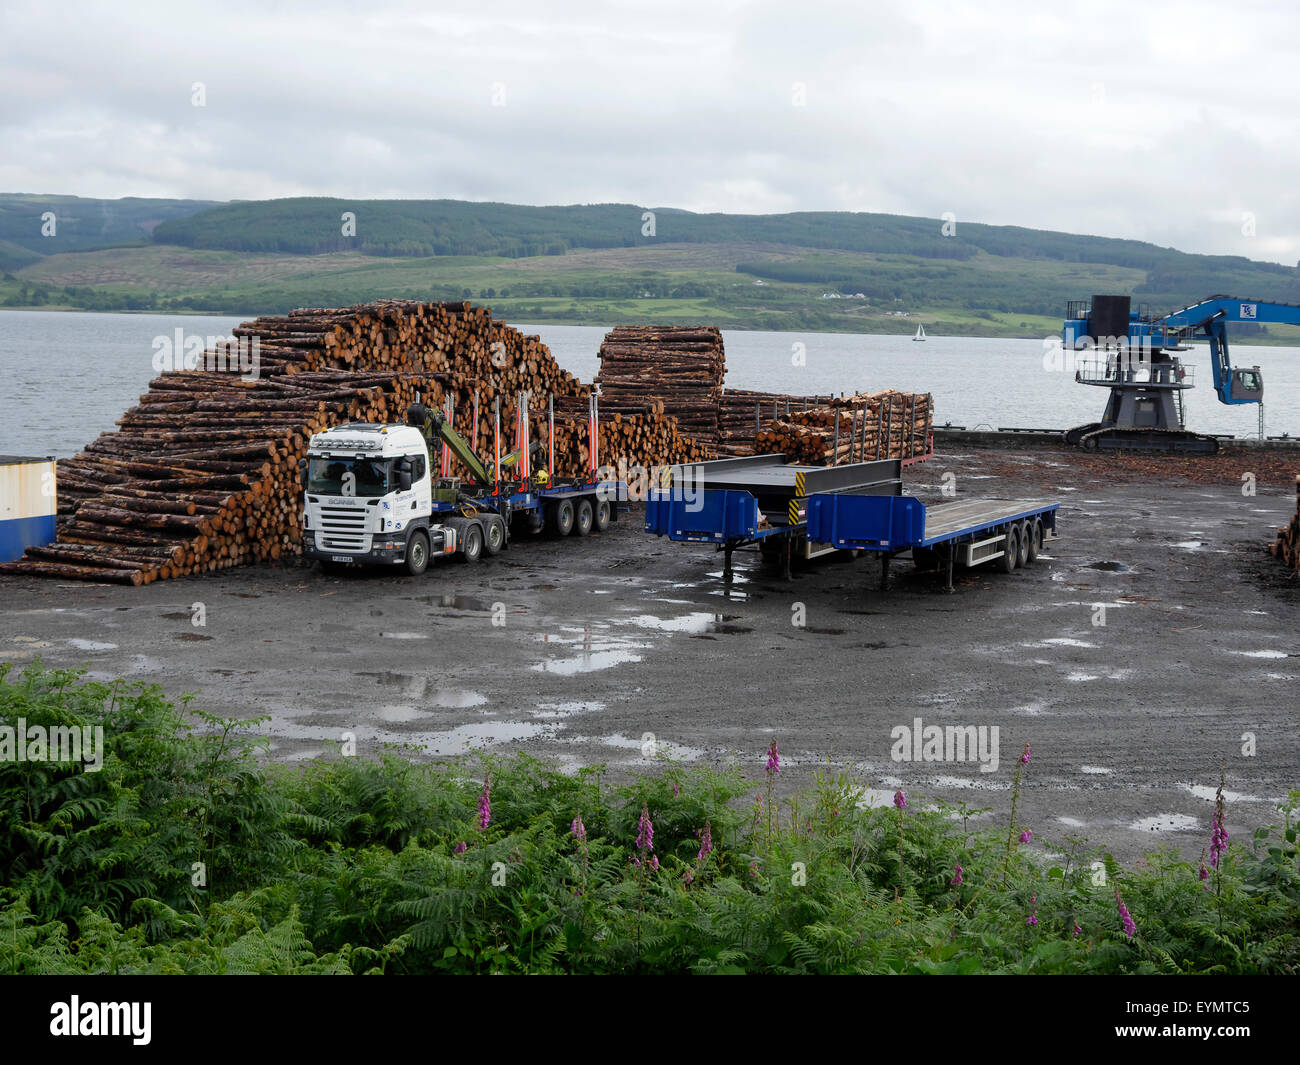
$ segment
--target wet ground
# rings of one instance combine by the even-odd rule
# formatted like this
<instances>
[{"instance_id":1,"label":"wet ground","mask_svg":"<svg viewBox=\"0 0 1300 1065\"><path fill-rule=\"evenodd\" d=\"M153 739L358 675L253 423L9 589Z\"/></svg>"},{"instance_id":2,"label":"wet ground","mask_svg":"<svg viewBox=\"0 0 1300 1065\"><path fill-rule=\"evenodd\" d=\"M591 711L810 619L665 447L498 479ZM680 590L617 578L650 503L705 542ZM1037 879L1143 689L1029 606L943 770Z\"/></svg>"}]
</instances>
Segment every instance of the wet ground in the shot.
<instances>
[{"instance_id":1,"label":"wet ground","mask_svg":"<svg viewBox=\"0 0 1300 1065\"><path fill-rule=\"evenodd\" d=\"M604 762L616 773L652 765L651 748L689 762L722 765L733 758L757 780L771 739L779 740L786 789L806 784L819 766L851 767L863 776L869 801L886 802L900 785L912 800L939 797L1005 818L1014 763L1027 741L1033 748L1020 814L1041 842L1084 836L1129 859L1156 842L1173 842L1194 859L1205 844L1221 763L1226 763L1230 831L1237 840L1276 817L1275 803L1299 785L1300 586L1263 549L1296 508L1290 468L1261 468L1253 496L1241 491L1250 456L1200 467L1164 483L1147 466L1047 450L955 453L911 469L907 488L932 500L949 473L959 496L1058 497L1061 537L1032 568L1007 576L982 569L964 575L951 595L898 559L892 590L881 594L874 559L817 562L789 583L741 553L733 587L721 583L721 556L704 547L658 540L641 533L639 512L586 543L535 539L479 564L441 563L418 581L383 571L329 578L308 567L257 568L133 589L0 577L0 660L87 667L95 677L123 676L161 684L170 696L200 690L202 706L228 716L267 716L274 759L310 759L350 732L364 754L387 744L411 744L413 758L522 749L572 766ZM985 773L976 760L898 761L896 729L911 733L919 725L998 727L999 765Z\"/></svg>"}]
</instances>

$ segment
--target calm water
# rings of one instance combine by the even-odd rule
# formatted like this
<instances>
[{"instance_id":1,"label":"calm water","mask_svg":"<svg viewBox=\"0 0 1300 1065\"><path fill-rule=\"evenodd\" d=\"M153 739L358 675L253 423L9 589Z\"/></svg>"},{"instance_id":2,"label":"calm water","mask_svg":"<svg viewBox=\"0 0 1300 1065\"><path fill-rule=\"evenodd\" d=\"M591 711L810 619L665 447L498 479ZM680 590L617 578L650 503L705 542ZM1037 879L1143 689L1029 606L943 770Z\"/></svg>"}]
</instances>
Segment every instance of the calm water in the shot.
<instances>
[{"instance_id":1,"label":"calm water","mask_svg":"<svg viewBox=\"0 0 1300 1065\"><path fill-rule=\"evenodd\" d=\"M934 394L938 422L968 425L1062 428L1100 417L1106 390L1074 384L1071 374L1045 370L1042 341L933 337L919 344L904 336L726 331L725 336L728 386L808 395L893 388ZM115 418L135 403L154 375L154 339L181 330L206 337L228 334L242 319L190 316L0 311L0 367L10 401L0 428L0 454L70 456L103 431L114 429ZM1300 348L1241 346L1233 350L1236 363L1261 366L1267 383L1266 432L1300 434ZM1210 386L1209 353L1203 345L1182 357L1195 368L1198 387L1188 393L1190 428L1252 437L1257 431L1257 411L1252 405L1229 407L1218 403ZM563 367L589 382L598 369L597 350L606 330L600 327L520 324L522 332L541 335ZM795 344L804 344L805 365L794 366Z\"/></svg>"}]
</instances>

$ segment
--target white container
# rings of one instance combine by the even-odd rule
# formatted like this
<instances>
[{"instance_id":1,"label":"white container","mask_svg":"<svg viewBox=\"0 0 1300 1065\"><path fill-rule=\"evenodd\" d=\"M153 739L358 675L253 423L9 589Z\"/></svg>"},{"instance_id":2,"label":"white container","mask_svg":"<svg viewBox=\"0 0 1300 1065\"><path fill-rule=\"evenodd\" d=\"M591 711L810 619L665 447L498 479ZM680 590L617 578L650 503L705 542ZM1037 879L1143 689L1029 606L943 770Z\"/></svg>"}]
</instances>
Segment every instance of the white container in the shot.
<instances>
[{"instance_id":1,"label":"white container","mask_svg":"<svg viewBox=\"0 0 1300 1065\"><path fill-rule=\"evenodd\" d=\"M55 462L53 458L35 458L0 456L0 563L20 559L28 546L45 545L55 541L57 503Z\"/></svg>"}]
</instances>

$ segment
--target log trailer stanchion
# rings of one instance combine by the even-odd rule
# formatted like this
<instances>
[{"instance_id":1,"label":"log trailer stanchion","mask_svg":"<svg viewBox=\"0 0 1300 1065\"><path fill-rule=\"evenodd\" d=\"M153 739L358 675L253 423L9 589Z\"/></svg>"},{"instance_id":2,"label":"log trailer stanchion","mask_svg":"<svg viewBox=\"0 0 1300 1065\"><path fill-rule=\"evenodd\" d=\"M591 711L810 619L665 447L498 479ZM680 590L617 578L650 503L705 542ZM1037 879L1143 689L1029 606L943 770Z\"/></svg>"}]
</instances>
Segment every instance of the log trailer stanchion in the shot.
<instances>
[{"instance_id":1,"label":"log trailer stanchion","mask_svg":"<svg viewBox=\"0 0 1300 1065\"><path fill-rule=\"evenodd\" d=\"M542 444L532 441L528 393L518 394L514 451L502 457L500 399L493 400L493 461L485 463L453 425L454 413L450 398L441 412L417 402L408 410L406 425L348 423L313 436L302 472L304 491L304 554L330 568L350 563L403 564L412 575L422 573L436 556L457 554L471 562L503 550L518 531L537 533L548 527L560 536L601 531L618 518L617 499L623 494L619 483L600 479L598 401L591 397L587 427L590 438L588 469L578 477L554 478L554 407L548 403L547 468L534 470L534 458L542 453ZM468 474L468 481L451 475L453 455Z\"/></svg>"},{"instance_id":2,"label":"log trailer stanchion","mask_svg":"<svg viewBox=\"0 0 1300 1065\"><path fill-rule=\"evenodd\" d=\"M673 467L669 485L651 491L646 504L645 531L678 541L716 544L724 553L724 581L732 581L732 555L736 549L755 543L765 558L780 562L789 580L793 555L811 559L837 550L877 552L881 559L881 588L887 588L891 558L909 551L918 570L945 569L947 590L952 590L954 566L1000 561L1000 569L1008 573L1035 560L1045 540L1055 535L1058 503L1039 500L970 499L929 505L902 493L900 460L889 460L825 467L785 464L783 455L764 455Z\"/></svg>"}]
</instances>

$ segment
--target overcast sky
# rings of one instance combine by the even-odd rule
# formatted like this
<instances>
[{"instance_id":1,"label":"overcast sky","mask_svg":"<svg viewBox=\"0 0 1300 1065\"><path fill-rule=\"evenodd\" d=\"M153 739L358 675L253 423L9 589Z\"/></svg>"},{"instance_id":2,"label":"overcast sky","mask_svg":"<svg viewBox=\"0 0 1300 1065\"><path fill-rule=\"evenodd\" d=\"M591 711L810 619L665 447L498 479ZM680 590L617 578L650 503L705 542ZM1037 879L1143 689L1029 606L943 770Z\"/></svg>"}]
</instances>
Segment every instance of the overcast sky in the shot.
<instances>
[{"instance_id":1,"label":"overcast sky","mask_svg":"<svg viewBox=\"0 0 1300 1065\"><path fill-rule=\"evenodd\" d=\"M821 210L880 211L1143 239L1192 251L1239 254L1294 264L1300 257L1300 147L1295 70L1300 59L1300 9L1293 3L1096 2L1076 5L991 0L975 3L661 1L612 4L532 0L467 3L146 3L84 4L1 0L0 10L0 190L104 197L151 196L229 200L316 194L363 198L457 198L535 204L618 202L739 213ZM193 106L193 83L203 83L204 106Z\"/></svg>"}]
</instances>

